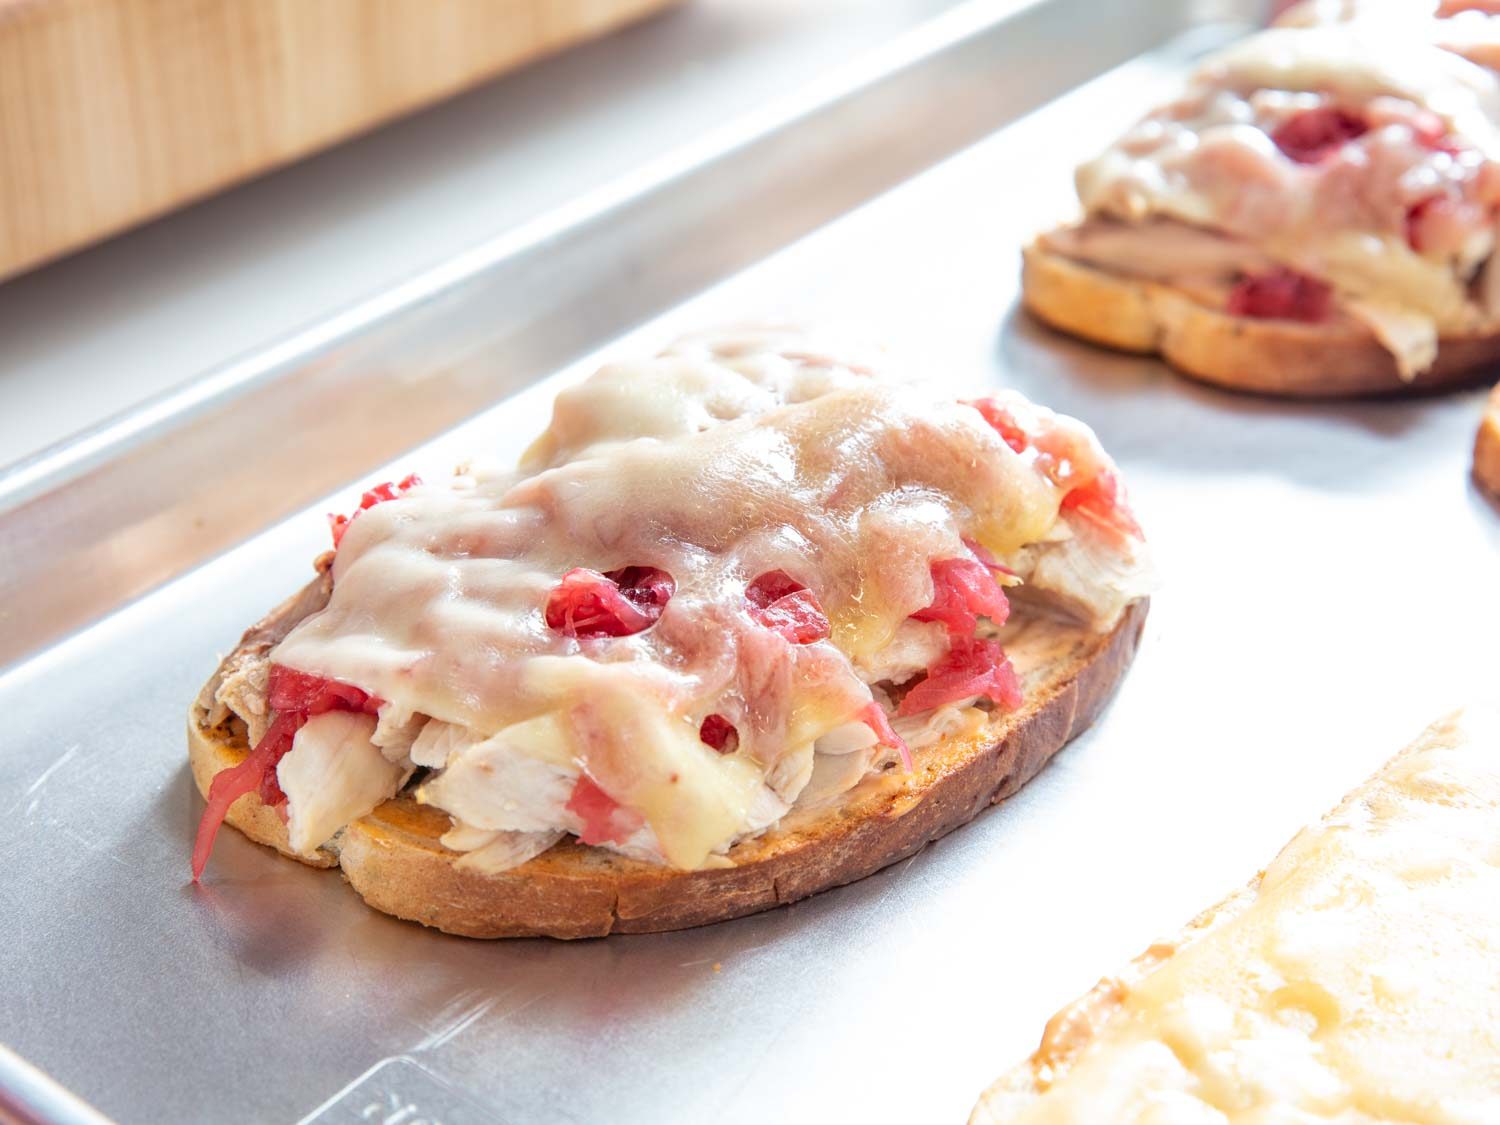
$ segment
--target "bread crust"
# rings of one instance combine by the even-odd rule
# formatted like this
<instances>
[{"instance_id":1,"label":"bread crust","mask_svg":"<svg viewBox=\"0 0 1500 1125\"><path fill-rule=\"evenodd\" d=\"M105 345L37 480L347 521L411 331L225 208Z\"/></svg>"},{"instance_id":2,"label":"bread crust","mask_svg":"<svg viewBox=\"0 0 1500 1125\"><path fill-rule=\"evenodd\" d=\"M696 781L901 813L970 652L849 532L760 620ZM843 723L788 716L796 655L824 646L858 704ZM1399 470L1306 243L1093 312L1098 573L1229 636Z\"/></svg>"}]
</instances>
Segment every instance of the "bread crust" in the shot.
<instances>
[{"instance_id":1,"label":"bread crust","mask_svg":"<svg viewBox=\"0 0 1500 1125\"><path fill-rule=\"evenodd\" d=\"M968 1125L1002 1125L1044 1094L1048 1088L1061 1078L1122 1009L1128 995L1143 978L1181 951L1236 918L1255 902L1265 872L1263 868L1248 884L1192 919L1174 938L1153 944L1117 975L1103 978L1088 992L1055 1014L1048 1022L1037 1051L985 1089L971 1115ZM1321 823L1347 820L1352 809L1367 799L1371 791L1396 764L1436 742L1451 742L1462 737L1458 715L1451 715L1431 725L1424 734L1393 757L1323 816Z\"/></svg>"},{"instance_id":2,"label":"bread crust","mask_svg":"<svg viewBox=\"0 0 1500 1125\"><path fill-rule=\"evenodd\" d=\"M1473 472L1476 480L1493 498L1500 502L1500 386L1496 386L1491 393L1476 439L1474 454Z\"/></svg>"},{"instance_id":3,"label":"bread crust","mask_svg":"<svg viewBox=\"0 0 1500 1125\"><path fill-rule=\"evenodd\" d=\"M1122 276L1076 262L1033 243L1023 251L1022 300L1029 312L1053 328L1103 346L1134 353L1159 355L1181 373L1218 387L1261 395L1296 398L1335 398L1412 396L1476 385L1486 368L1500 360L1500 334L1443 337L1435 364L1409 381L1400 379L1394 358L1365 326L1352 322L1317 324L1238 317L1208 306L1170 285Z\"/></svg>"},{"instance_id":4,"label":"bread crust","mask_svg":"<svg viewBox=\"0 0 1500 1125\"><path fill-rule=\"evenodd\" d=\"M862 878L915 852L1021 788L1059 749L1093 723L1132 661L1148 610L1148 599L1133 602L1113 631L1102 635L1048 623L1033 626L1059 632L1057 656L1027 680L1025 704L1013 713L992 716L977 731L919 752L914 772L893 771L865 781L836 805L813 816L794 813L782 826L730 850L731 867L683 872L565 841L525 864L500 874L483 874L458 865L461 856L438 843L450 824L446 813L399 796L351 824L312 858L290 851L285 823L252 792L233 804L225 821L251 839L315 867L338 866L351 886L374 908L451 933L478 938L537 936L575 938L681 929L759 912ZM194 780L205 795L213 776L248 754L244 723L234 718L211 724L212 679L188 713L188 739ZM281 607L309 604L294 597ZM267 632L262 622L246 638Z\"/></svg>"}]
</instances>

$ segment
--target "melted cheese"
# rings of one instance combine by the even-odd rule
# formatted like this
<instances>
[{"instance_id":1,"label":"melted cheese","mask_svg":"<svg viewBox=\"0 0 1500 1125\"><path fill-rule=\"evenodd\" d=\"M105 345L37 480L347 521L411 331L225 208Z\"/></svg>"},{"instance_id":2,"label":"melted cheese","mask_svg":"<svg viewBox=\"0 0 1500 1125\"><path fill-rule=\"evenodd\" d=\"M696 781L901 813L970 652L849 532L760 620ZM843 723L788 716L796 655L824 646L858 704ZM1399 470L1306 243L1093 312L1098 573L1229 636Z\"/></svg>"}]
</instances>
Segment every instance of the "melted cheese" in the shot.
<instances>
[{"instance_id":1,"label":"melted cheese","mask_svg":"<svg viewBox=\"0 0 1500 1125\"><path fill-rule=\"evenodd\" d=\"M1199 80L1247 95L1259 90L1330 92L1345 102L1364 102L1382 96L1410 102L1437 114L1458 133L1492 157L1499 153L1500 92L1493 75L1461 58L1405 36L1381 34L1375 29L1331 27L1305 30L1273 29L1245 39L1214 55L1200 67Z\"/></svg>"},{"instance_id":2,"label":"melted cheese","mask_svg":"<svg viewBox=\"0 0 1500 1125\"><path fill-rule=\"evenodd\" d=\"M1463 332L1489 320L1490 313L1470 299L1469 285L1496 245L1492 212L1500 173L1500 82L1494 74L1436 46L1359 28L1337 27L1308 30L1276 29L1249 38L1206 60L1181 97L1154 112L1100 156L1078 168L1077 187L1087 213L1140 225L1163 219L1228 235L1275 263L1329 282L1342 298L1423 318L1421 326L1408 319L1400 334L1379 334L1409 372L1427 366L1439 331ZM1364 135L1313 164L1296 163L1279 150L1270 134L1297 113L1323 106L1360 112L1369 127ZM1439 195L1450 201L1441 247L1419 252L1408 245L1407 215ZM1417 122L1436 119L1468 147L1458 156L1423 142ZM1134 248L1138 255L1155 255L1156 237L1143 231ZM1168 281L1190 283L1193 275L1175 273ZM1075 256L1088 261L1088 248L1080 245ZM1125 248L1104 246L1118 257Z\"/></svg>"},{"instance_id":3,"label":"melted cheese","mask_svg":"<svg viewBox=\"0 0 1500 1125\"><path fill-rule=\"evenodd\" d=\"M1114 983L1053 1022L1039 1052L1041 1095L1019 1094L1002 1082L973 1115L976 1122L1421 1122L1439 1125L1500 1121L1500 716L1476 712L1438 725L1324 821L1301 832L1268 868L1245 902L1224 907L1204 935L1177 949L1157 948L1144 975Z\"/></svg>"},{"instance_id":4,"label":"melted cheese","mask_svg":"<svg viewBox=\"0 0 1500 1125\"><path fill-rule=\"evenodd\" d=\"M1493 74L1440 49L1391 37L1334 29L1271 30L1249 38L1213 56L1200 67L1181 97L1158 109L1077 174L1079 196L1086 210L1138 221L1155 214L1257 240L1282 232L1303 239L1353 229L1372 218L1371 205L1385 218L1386 201L1368 199L1375 167L1386 165L1392 191L1428 192L1444 179L1461 182L1474 172L1416 142L1397 122L1412 109L1433 114L1489 162L1500 158L1500 83ZM1293 113L1321 104L1366 106L1374 122L1392 121L1370 131L1351 152L1310 165L1298 165L1281 154L1266 132ZM1363 179L1365 191L1356 194L1352 181Z\"/></svg>"},{"instance_id":5,"label":"melted cheese","mask_svg":"<svg viewBox=\"0 0 1500 1125\"><path fill-rule=\"evenodd\" d=\"M275 662L356 685L384 701L379 744L437 772L417 793L475 831L532 833L584 827L567 802L580 773L646 821L635 848L679 867L693 868L782 816L812 775L816 740L856 717L871 701L871 672L911 659L882 660L909 616L932 601L931 563L967 553L966 538L1006 558L1056 534L1061 494L1029 460L1013 452L971 407L875 377L864 363L839 363L805 342L753 335L687 341L654 362L613 365L559 396L553 422L514 472L479 466L363 512L349 526L336 556L329 607L297 626L272 655ZM547 626L543 606L562 575L576 566L603 572L627 566L657 566L672 575L676 590L657 624L636 636L579 641ZM811 588L833 624L832 640L797 647L752 621L744 595L747 582L779 569ZM1072 598L1097 628L1109 628L1122 608L1115 585L1101 582L1095 602L1089 582L1071 574ZM721 755L702 743L698 728L708 715L724 715L738 730L738 751ZM1125 559L1124 569L1143 569L1136 544L1088 548ZM1093 436L1069 420L1055 420L1092 445ZM1015 396L1017 414L1046 414Z\"/></svg>"},{"instance_id":6,"label":"melted cheese","mask_svg":"<svg viewBox=\"0 0 1500 1125\"><path fill-rule=\"evenodd\" d=\"M1349 314L1363 322L1397 360L1398 375L1409 382L1435 362L1439 349L1439 339L1434 320L1401 304L1350 297L1345 300L1344 305Z\"/></svg>"},{"instance_id":7,"label":"melted cheese","mask_svg":"<svg viewBox=\"0 0 1500 1125\"><path fill-rule=\"evenodd\" d=\"M1302 0L1276 19L1277 27L1312 27L1351 22L1380 29L1412 39L1429 42L1460 55L1477 64L1494 69L1500 65L1500 20L1496 12L1464 8L1465 0L1444 3L1394 2L1390 0Z\"/></svg>"}]
</instances>

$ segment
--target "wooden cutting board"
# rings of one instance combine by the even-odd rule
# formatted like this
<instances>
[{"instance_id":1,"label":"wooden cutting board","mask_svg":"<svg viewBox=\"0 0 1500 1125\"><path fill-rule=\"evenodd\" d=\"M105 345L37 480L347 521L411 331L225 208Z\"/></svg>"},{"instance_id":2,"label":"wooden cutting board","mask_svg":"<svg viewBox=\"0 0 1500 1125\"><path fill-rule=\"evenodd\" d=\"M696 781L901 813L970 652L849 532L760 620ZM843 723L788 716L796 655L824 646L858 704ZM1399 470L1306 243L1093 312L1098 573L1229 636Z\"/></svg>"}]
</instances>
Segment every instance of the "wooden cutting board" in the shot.
<instances>
[{"instance_id":1,"label":"wooden cutting board","mask_svg":"<svg viewBox=\"0 0 1500 1125\"><path fill-rule=\"evenodd\" d=\"M0 0L0 279L329 145L531 60L667 6L675 0Z\"/></svg>"}]
</instances>

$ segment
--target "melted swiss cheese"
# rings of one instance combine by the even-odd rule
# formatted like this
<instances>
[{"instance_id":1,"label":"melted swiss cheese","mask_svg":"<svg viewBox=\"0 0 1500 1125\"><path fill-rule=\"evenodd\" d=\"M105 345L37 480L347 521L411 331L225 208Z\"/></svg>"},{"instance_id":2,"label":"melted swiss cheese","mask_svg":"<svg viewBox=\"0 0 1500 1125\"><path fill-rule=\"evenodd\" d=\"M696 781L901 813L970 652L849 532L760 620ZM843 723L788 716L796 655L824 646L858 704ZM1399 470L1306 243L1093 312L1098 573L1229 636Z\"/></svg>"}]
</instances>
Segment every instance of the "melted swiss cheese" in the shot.
<instances>
[{"instance_id":1,"label":"melted swiss cheese","mask_svg":"<svg viewBox=\"0 0 1500 1125\"><path fill-rule=\"evenodd\" d=\"M1500 1121L1500 717L1477 711L1437 725L1322 822L1303 831L1276 858L1243 903L1231 903L1184 947L1153 950L1162 963L1120 981L1054 1020L1037 1054L1040 1095L1003 1082L987 1095L974 1114L974 1122L1120 1123L1419 1122L1433 1125Z\"/></svg>"},{"instance_id":2,"label":"melted swiss cheese","mask_svg":"<svg viewBox=\"0 0 1500 1125\"><path fill-rule=\"evenodd\" d=\"M872 700L868 674L909 616L932 601L931 563L967 554L966 537L1004 558L1041 541L1071 535L1058 520L1061 493L1027 459L1011 450L973 408L886 380L792 342L755 337L689 341L654 361L611 366L559 397L552 424L515 472L479 466L360 513L336 552L330 605L295 628L273 654L274 661L355 685L384 701L380 727L410 739L411 721L439 721L410 750L413 762L441 767L419 794L480 833L576 829L560 802L580 772L647 822L623 849L691 868L783 814L811 776L816 740L851 723ZM674 577L676 590L657 623L636 636L578 641L547 625L543 607L562 575L576 566L604 572L629 566L659 567ZM812 589L833 624L832 640L795 646L751 620L743 594L750 580L778 569ZM1107 572L1099 587L1099 628L1111 625L1137 560ZM738 729L738 752L720 755L701 741L698 728L708 715L723 715ZM1026 417L1039 411L1015 396L1014 409Z\"/></svg>"}]
</instances>

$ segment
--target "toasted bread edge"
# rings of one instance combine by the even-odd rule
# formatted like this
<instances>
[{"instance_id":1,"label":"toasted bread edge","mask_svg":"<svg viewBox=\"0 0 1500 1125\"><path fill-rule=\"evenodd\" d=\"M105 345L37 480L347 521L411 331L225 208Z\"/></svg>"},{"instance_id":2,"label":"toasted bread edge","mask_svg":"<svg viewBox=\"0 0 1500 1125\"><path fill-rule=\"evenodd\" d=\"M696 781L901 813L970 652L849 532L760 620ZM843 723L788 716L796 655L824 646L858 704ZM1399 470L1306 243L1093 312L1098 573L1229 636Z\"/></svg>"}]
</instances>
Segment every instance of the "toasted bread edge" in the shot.
<instances>
[{"instance_id":1,"label":"toasted bread edge","mask_svg":"<svg viewBox=\"0 0 1500 1125\"><path fill-rule=\"evenodd\" d=\"M489 875L465 868L437 839L450 826L446 814L398 796L349 826L312 858L290 852L285 823L252 792L230 808L226 822L251 839L313 866L338 867L355 890L377 910L455 934L481 938L536 936L572 938L681 929L759 912L862 878L911 854L1019 790L1055 753L1094 722L1128 668L1137 648L1150 603L1145 598L1131 605L1109 634L1079 633L1079 641L1032 685L1021 709L991 716L973 735L951 738L919 753L913 773L896 770L869 780L809 823L771 832L733 848L730 867L683 872L568 841L509 871ZM192 773L202 794L218 771L240 761L248 751L242 725L209 726L203 695L187 716Z\"/></svg>"},{"instance_id":2,"label":"toasted bread edge","mask_svg":"<svg viewBox=\"0 0 1500 1125\"><path fill-rule=\"evenodd\" d=\"M1426 394L1476 385L1485 368L1500 361L1500 334L1442 338L1436 363L1410 381L1400 379L1394 358L1363 325L1340 323L1326 325L1239 317L1211 308L1169 285L1113 274L1069 259L1033 244L1023 251L1022 300L1028 311L1052 328L1099 345L1129 352L1158 355L1181 373L1221 388L1267 396L1301 398L1387 397Z\"/></svg>"}]
</instances>

